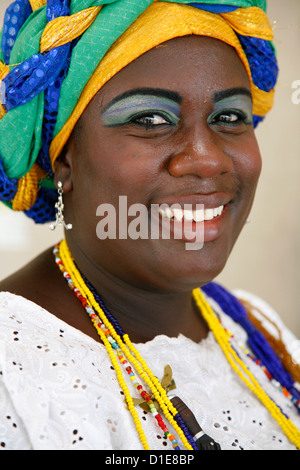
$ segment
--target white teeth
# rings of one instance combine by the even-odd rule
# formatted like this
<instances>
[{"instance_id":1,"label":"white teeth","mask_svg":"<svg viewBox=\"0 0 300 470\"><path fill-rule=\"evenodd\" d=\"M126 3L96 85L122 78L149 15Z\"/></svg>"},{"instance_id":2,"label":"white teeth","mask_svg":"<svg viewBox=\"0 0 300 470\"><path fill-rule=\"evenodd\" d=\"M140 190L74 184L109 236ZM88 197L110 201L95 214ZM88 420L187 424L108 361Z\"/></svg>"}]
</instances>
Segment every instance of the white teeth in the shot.
<instances>
[{"instance_id":1,"label":"white teeth","mask_svg":"<svg viewBox=\"0 0 300 470\"><path fill-rule=\"evenodd\" d=\"M214 209L206 209L204 212L204 220L212 220L214 216Z\"/></svg>"},{"instance_id":2,"label":"white teeth","mask_svg":"<svg viewBox=\"0 0 300 470\"><path fill-rule=\"evenodd\" d=\"M205 220L211 220L215 217L220 216L224 208L223 205L216 208L206 209L205 210L201 209L194 210L184 209L179 208L161 207L159 209L159 213L164 217L170 219L174 218L176 221L180 221L183 219L187 221L191 221L193 220L197 222L201 222Z\"/></svg>"},{"instance_id":3,"label":"white teeth","mask_svg":"<svg viewBox=\"0 0 300 470\"><path fill-rule=\"evenodd\" d=\"M222 212L224 208L223 204L222 206L218 207L219 208L214 209L214 216L218 216L221 215Z\"/></svg>"},{"instance_id":4,"label":"white teeth","mask_svg":"<svg viewBox=\"0 0 300 470\"><path fill-rule=\"evenodd\" d=\"M192 221L194 217L193 212L192 210L183 210L183 215L184 219L188 221Z\"/></svg>"},{"instance_id":5,"label":"white teeth","mask_svg":"<svg viewBox=\"0 0 300 470\"><path fill-rule=\"evenodd\" d=\"M168 206L165 210L166 216L171 219L173 216L173 212Z\"/></svg>"},{"instance_id":6,"label":"white teeth","mask_svg":"<svg viewBox=\"0 0 300 470\"><path fill-rule=\"evenodd\" d=\"M183 218L184 214L182 209L174 209L173 211L174 217L177 221L181 221Z\"/></svg>"},{"instance_id":7,"label":"white teeth","mask_svg":"<svg viewBox=\"0 0 300 470\"><path fill-rule=\"evenodd\" d=\"M194 210L194 219L196 222L200 222L204 221L205 214L203 210Z\"/></svg>"}]
</instances>

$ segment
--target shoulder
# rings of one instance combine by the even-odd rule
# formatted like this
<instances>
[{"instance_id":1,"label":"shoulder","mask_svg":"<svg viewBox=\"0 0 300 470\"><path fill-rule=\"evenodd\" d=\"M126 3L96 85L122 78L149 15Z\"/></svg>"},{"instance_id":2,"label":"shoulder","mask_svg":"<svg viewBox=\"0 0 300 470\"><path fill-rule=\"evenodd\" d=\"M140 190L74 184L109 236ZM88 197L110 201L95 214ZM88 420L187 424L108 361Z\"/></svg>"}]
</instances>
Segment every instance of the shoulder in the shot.
<instances>
[{"instance_id":1,"label":"shoulder","mask_svg":"<svg viewBox=\"0 0 300 470\"><path fill-rule=\"evenodd\" d=\"M278 329L282 332L288 332L289 330L284 321L284 319L279 312L278 312L266 301L260 297L248 291L241 289L234 289L233 293L239 300L243 302L250 307L252 307L252 311L255 316L259 319L266 325L269 324L269 329L273 324L273 332Z\"/></svg>"},{"instance_id":2,"label":"shoulder","mask_svg":"<svg viewBox=\"0 0 300 470\"><path fill-rule=\"evenodd\" d=\"M28 331L38 331L37 326L42 318L49 317L48 322L51 320L52 315L44 310L44 309L37 304L19 295L9 292L0 292L0 345L2 341L7 346L12 341L18 342L23 332Z\"/></svg>"},{"instance_id":3,"label":"shoulder","mask_svg":"<svg viewBox=\"0 0 300 470\"><path fill-rule=\"evenodd\" d=\"M52 250L50 249L41 254L19 270L0 282L0 292L10 292L23 297L33 300L36 296L38 291L44 291L47 284L47 280L52 274L51 265L51 254Z\"/></svg>"},{"instance_id":4,"label":"shoulder","mask_svg":"<svg viewBox=\"0 0 300 470\"><path fill-rule=\"evenodd\" d=\"M8 293L2 296L2 302L7 302L8 297L13 304L17 299L7 294L9 293L13 294L19 298L19 302L25 307L25 299L32 302L31 307L35 304L59 318L66 319L66 312L74 309L74 297L66 286L66 283L55 263L53 258L52 247L41 254L21 269L7 278L0 282L0 293ZM21 302L20 298L24 299ZM77 303L75 304L76 309Z\"/></svg>"}]
</instances>

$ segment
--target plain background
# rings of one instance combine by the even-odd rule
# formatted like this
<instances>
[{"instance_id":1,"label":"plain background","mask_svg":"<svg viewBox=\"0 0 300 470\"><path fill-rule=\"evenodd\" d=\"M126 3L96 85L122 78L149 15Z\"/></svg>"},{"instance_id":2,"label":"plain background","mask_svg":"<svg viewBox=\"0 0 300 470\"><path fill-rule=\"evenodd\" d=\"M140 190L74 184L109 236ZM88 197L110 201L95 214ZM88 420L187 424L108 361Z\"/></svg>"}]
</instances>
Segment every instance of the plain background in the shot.
<instances>
[{"instance_id":1,"label":"plain background","mask_svg":"<svg viewBox=\"0 0 300 470\"><path fill-rule=\"evenodd\" d=\"M246 289L265 299L280 315L293 332L300 338L300 277L299 273L300 253L300 171L299 145L300 123L300 104L292 103L292 97L296 90L292 88L293 83L300 78L300 0L268 0L268 14L275 33L275 40L280 68L280 73L274 107L265 120L257 129L257 136L263 158L263 170L254 206L251 215L251 222L246 225L236 245L225 269L218 280L228 287ZM38 226L22 214L15 214L0 204L0 279L2 279L29 261L34 256L55 243L63 237L62 231L51 233L47 226ZM4 13L11 0L0 0L0 21L2 25Z\"/></svg>"}]
</instances>

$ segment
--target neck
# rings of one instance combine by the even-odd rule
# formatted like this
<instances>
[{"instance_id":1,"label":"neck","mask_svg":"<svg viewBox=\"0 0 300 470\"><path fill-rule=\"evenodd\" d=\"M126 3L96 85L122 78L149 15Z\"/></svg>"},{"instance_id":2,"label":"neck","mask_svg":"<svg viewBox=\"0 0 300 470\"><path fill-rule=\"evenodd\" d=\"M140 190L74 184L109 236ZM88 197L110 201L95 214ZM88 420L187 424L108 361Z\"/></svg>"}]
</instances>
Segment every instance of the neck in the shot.
<instances>
[{"instance_id":1,"label":"neck","mask_svg":"<svg viewBox=\"0 0 300 470\"><path fill-rule=\"evenodd\" d=\"M170 337L177 337L180 333L197 343L207 336L208 328L193 300L192 291L176 292L161 292L145 290L127 283L111 274L88 258L82 251L70 248L73 256L80 271L99 294L104 303L123 329L130 337L133 342L142 343L152 340L156 335L166 335Z\"/></svg>"}]
</instances>

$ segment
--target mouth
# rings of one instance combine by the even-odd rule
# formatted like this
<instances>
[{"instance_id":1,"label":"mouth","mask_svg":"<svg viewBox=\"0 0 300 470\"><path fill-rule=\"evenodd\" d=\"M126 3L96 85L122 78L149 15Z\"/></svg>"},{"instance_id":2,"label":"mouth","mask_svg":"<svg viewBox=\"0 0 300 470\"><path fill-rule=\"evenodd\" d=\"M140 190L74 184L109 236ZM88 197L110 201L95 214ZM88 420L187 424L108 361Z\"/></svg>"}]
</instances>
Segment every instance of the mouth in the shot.
<instances>
[{"instance_id":1,"label":"mouth","mask_svg":"<svg viewBox=\"0 0 300 470\"><path fill-rule=\"evenodd\" d=\"M174 208L170 207L160 207L159 212L162 217L167 219L176 221L181 222L185 221L190 222L203 222L212 220L217 217L221 216L224 209L224 205L219 206L214 208L210 208L204 209L203 205L201 204L203 207L194 209L189 209L178 207Z\"/></svg>"},{"instance_id":2,"label":"mouth","mask_svg":"<svg viewBox=\"0 0 300 470\"><path fill-rule=\"evenodd\" d=\"M157 214L159 218L158 221L162 231L162 238L172 238L191 243L198 242L200 247L204 243L214 241L220 237L226 228L229 218L230 211L229 208L230 202L227 201L220 205L216 203L214 208L211 200L208 208L202 202L201 205L198 199L196 202L183 204L175 203L171 205L164 203L159 205Z\"/></svg>"}]
</instances>

